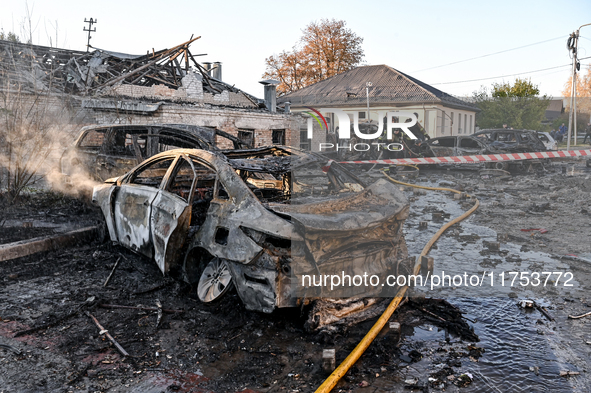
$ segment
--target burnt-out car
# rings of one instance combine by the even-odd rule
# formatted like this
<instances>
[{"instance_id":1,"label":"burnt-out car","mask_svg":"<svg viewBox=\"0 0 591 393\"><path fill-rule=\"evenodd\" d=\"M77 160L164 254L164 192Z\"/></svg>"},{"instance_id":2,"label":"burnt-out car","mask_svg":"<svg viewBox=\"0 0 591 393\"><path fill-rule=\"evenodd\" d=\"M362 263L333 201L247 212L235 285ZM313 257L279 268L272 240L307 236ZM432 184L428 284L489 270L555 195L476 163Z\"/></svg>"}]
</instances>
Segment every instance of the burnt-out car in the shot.
<instances>
[{"instance_id":1,"label":"burnt-out car","mask_svg":"<svg viewBox=\"0 0 591 393\"><path fill-rule=\"evenodd\" d=\"M492 148L504 153L538 152L548 150L538 136L537 131L519 129L486 129L473 134L473 136L484 141Z\"/></svg>"},{"instance_id":2,"label":"burnt-out car","mask_svg":"<svg viewBox=\"0 0 591 393\"><path fill-rule=\"evenodd\" d=\"M334 161L329 162L322 156L292 148L275 147L217 152L193 149L173 150L155 155L126 174L94 188L93 200L102 210L111 240L155 260L163 274L177 270L195 288L197 297L204 303L219 299L233 284L247 309L271 313L275 308L296 306L315 297L377 296L383 287L346 285L338 290L317 285L318 277L333 271L352 276L367 273L385 278L388 273L410 272L402 226L408 215L409 205L406 198L394 184L382 179L368 185ZM314 280L303 281L305 275L314 276Z\"/></svg>"},{"instance_id":3,"label":"burnt-out car","mask_svg":"<svg viewBox=\"0 0 591 393\"><path fill-rule=\"evenodd\" d=\"M526 130L495 129L493 130L483 130L471 135L464 135L441 137L431 139L422 145L422 151L424 155L434 157L459 156L481 154L495 154L546 151L546 147L543 142L539 139L536 131Z\"/></svg>"},{"instance_id":4,"label":"burnt-out car","mask_svg":"<svg viewBox=\"0 0 591 393\"><path fill-rule=\"evenodd\" d=\"M498 152L497 150L484 140L470 135L464 136L452 136L433 138L421 144L421 149L426 156L438 157L457 156L480 154L493 154Z\"/></svg>"},{"instance_id":5,"label":"burnt-out car","mask_svg":"<svg viewBox=\"0 0 591 393\"><path fill-rule=\"evenodd\" d=\"M209 150L216 150L216 138L226 139L226 147L243 148L251 147L237 138L225 132L212 128L181 124L121 125L114 125L88 126L82 129L73 146L65 150L60 160L60 169L64 182L69 183L78 173L83 178L89 178L100 181L123 174L146 159L161 152L178 148L195 148Z\"/></svg>"}]
</instances>

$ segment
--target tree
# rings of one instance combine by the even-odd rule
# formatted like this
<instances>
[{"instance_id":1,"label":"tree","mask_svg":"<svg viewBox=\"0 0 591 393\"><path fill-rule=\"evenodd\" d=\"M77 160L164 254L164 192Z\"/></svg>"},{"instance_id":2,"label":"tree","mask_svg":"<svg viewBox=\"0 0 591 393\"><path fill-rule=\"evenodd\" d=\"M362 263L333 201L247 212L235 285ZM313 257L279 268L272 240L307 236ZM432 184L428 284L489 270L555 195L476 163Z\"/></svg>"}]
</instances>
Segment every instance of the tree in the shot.
<instances>
[{"instance_id":1,"label":"tree","mask_svg":"<svg viewBox=\"0 0 591 393\"><path fill-rule=\"evenodd\" d=\"M496 98L503 97L535 97L539 95L539 89L535 86L528 80L517 78L514 84L512 85L508 83L498 84L494 83L493 88L492 97Z\"/></svg>"},{"instance_id":2,"label":"tree","mask_svg":"<svg viewBox=\"0 0 591 393\"><path fill-rule=\"evenodd\" d=\"M514 84L507 83L499 84L494 84L490 96L485 87L473 94L476 103L481 111L477 114L476 119L477 123L480 128L499 128L506 124L510 127L517 129L528 129L541 130L544 128L541 123L545 118L545 111L548 105L550 99L546 96L539 97L539 88L528 80L517 78Z\"/></svg>"},{"instance_id":3,"label":"tree","mask_svg":"<svg viewBox=\"0 0 591 393\"><path fill-rule=\"evenodd\" d=\"M271 79L276 79L281 82L277 87L278 95L283 95L349 70L354 68L362 62L364 55L361 45L364 40L355 34L351 29L347 28L345 21L332 19L323 19L319 22L312 22L302 30L303 35L291 51L284 51L277 55L271 56L265 59L266 70L262 78Z\"/></svg>"},{"instance_id":4,"label":"tree","mask_svg":"<svg viewBox=\"0 0 591 393\"><path fill-rule=\"evenodd\" d=\"M4 40L13 42L18 43L20 43L21 42L19 36L12 32L5 33L4 30L0 29L0 40Z\"/></svg>"},{"instance_id":5,"label":"tree","mask_svg":"<svg viewBox=\"0 0 591 393\"><path fill-rule=\"evenodd\" d=\"M591 113L591 64L590 64L585 75L579 74L576 79L577 107L577 112ZM565 84L565 87L562 93L564 97L571 97L572 83L572 75ZM570 99L567 104L570 106Z\"/></svg>"}]
</instances>

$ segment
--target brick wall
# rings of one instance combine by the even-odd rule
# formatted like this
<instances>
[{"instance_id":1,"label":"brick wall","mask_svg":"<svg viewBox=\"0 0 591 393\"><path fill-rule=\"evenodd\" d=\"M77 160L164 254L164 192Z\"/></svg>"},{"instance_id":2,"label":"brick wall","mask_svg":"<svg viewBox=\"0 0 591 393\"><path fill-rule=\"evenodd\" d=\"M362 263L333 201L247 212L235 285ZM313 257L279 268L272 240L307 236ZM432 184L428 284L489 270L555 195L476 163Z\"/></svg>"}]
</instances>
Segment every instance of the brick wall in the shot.
<instances>
[{"instance_id":1,"label":"brick wall","mask_svg":"<svg viewBox=\"0 0 591 393\"><path fill-rule=\"evenodd\" d=\"M160 99L165 98L173 101L231 106L235 107L254 108L255 106L250 100L241 93L237 93L224 90L217 94L207 93L203 92L203 84L201 74L191 72L182 78L182 88L174 89L162 84L158 84L150 86L138 86L127 84L117 85L104 94L113 97L126 97L156 99Z\"/></svg>"},{"instance_id":2,"label":"brick wall","mask_svg":"<svg viewBox=\"0 0 591 393\"><path fill-rule=\"evenodd\" d=\"M272 145L272 130L285 129L286 145L299 145L298 124L295 116L288 114L271 113L262 109L249 109L194 105L189 104L163 103L156 112L150 114L134 113L118 113L114 111L108 111L97 109L87 109L95 124L164 124L177 123L213 127L237 136L240 129L249 129L254 130L254 139L255 147ZM219 139L219 148L231 148L232 146L222 144L223 139Z\"/></svg>"}]
</instances>

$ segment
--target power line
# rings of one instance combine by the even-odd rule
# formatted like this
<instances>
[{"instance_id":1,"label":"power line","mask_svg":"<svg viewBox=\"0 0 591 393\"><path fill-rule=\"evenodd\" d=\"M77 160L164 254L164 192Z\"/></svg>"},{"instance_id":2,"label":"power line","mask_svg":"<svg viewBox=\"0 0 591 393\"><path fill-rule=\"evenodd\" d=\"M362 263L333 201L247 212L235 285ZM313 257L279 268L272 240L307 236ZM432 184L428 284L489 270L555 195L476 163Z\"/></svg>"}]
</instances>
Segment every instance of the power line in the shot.
<instances>
[{"instance_id":1,"label":"power line","mask_svg":"<svg viewBox=\"0 0 591 393\"><path fill-rule=\"evenodd\" d=\"M547 40L526 45L510 49L505 50L484 55L467 59L454 62L436 66L419 70L417 71L413 71L412 73L422 72L423 71L430 70L447 66L456 64L473 60L491 56L516 50L532 46L548 42L560 39L564 39L564 36L560 36L552 39Z\"/></svg>"},{"instance_id":2,"label":"power line","mask_svg":"<svg viewBox=\"0 0 591 393\"><path fill-rule=\"evenodd\" d=\"M566 64L564 65L558 66L541 69L537 70L524 72L513 74L500 76L483 78L470 80L457 81L451 82L432 83L429 85L435 85L454 84L472 82L488 80L501 78L521 75L523 74L527 74L539 72L569 66L573 66L570 64ZM579 59L580 60L591 58L591 56Z\"/></svg>"}]
</instances>

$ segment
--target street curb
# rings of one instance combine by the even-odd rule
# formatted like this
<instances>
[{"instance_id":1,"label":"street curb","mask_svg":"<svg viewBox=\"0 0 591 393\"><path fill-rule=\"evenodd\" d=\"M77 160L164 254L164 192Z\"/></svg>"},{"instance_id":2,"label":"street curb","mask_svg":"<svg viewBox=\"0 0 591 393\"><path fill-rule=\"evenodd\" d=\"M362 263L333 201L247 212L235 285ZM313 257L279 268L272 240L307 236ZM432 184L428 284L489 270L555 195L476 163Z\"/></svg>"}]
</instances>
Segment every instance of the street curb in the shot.
<instances>
[{"instance_id":1,"label":"street curb","mask_svg":"<svg viewBox=\"0 0 591 393\"><path fill-rule=\"evenodd\" d=\"M95 238L98 234L98 226L92 226L71 231L63 234L41 237L0 245L0 262L6 261L34 254L40 252L55 250L59 248L71 246L81 242L86 242L90 238Z\"/></svg>"}]
</instances>

